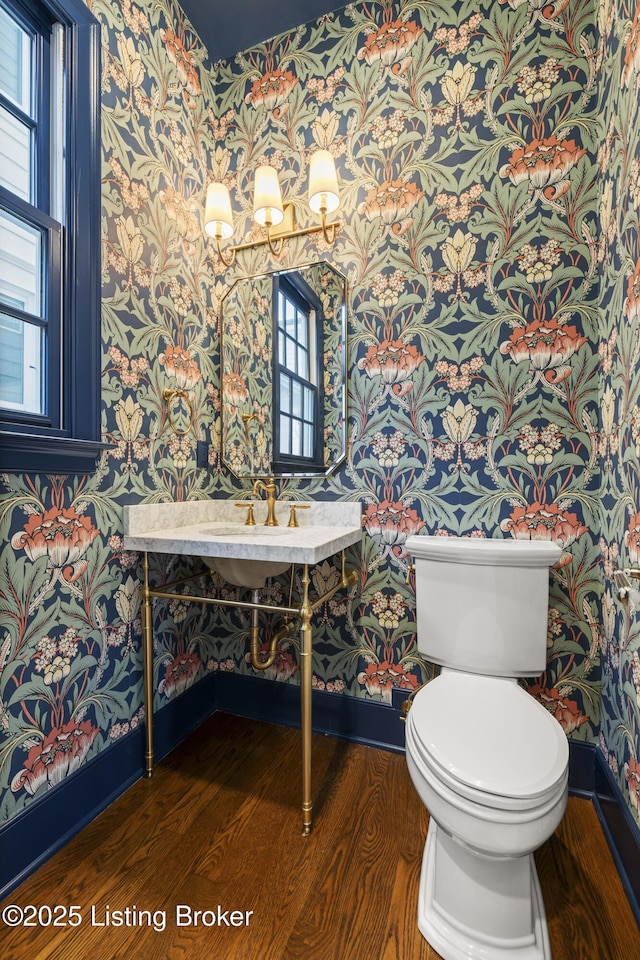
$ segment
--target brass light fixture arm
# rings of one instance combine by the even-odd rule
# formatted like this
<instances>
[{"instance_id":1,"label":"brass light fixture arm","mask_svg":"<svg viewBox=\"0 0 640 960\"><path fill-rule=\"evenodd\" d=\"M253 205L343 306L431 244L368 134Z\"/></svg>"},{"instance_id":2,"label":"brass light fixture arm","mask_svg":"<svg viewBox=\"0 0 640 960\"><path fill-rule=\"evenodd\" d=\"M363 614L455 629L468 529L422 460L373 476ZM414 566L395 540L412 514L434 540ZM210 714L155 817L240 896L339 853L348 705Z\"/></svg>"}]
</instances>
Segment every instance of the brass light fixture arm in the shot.
<instances>
[{"instance_id":1,"label":"brass light fixture arm","mask_svg":"<svg viewBox=\"0 0 640 960\"><path fill-rule=\"evenodd\" d=\"M272 255L275 260L279 260L283 254L284 248L284 238L278 238L280 241L279 246L276 248L273 241L273 232L271 227L267 227L267 242Z\"/></svg>"},{"instance_id":2,"label":"brass light fixture arm","mask_svg":"<svg viewBox=\"0 0 640 960\"><path fill-rule=\"evenodd\" d=\"M329 245L332 245L335 241L337 228L340 224L336 222L327 225L326 218L326 207L321 207L321 228L325 242ZM330 229L332 233L328 233Z\"/></svg>"},{"instance_id":3,"label":"brass light fixture arm","mask_svg":"<svg viewBox=\"0 0 640 960\"><path fill-rule=\"evenodd\" d=\"M230 248L235 253L240 251L253 249L268 244L272 254L277 260L281 257L283 244L285 240L321 233L328 244L333 244L338 230L342 225L342 221L326 222L326 213L321 213L322 219L321 224L302 228L294 228L293 223L293 205L288 203L285 207L285 223L290 222L291 229L282 229L282 226L267 228L267 235L263 238L236 245ZM276 253L273 243L275 240L282 241ZM290 218L287 213L288 208L292 209Z\"/></svg>"},{"instance_id":4,"label":"brass light fixture arm","mask_svg":"<svg viewBox=\"0 0 640 960\"><path fill-rule=\"evenodd\" d=\"M228 260L223 254L220 241L221 237L219 232L217 232L215 237L216 243L217 255L225 267L229 268L234 264L236 257L236 249L233 247L229 247L231 255Z\"/></svg>"},{"instance_id":5,"label":"brass light fixture arm","mask_svg":"<svg viewBox=\"0 0 640 960\"><path fill-rule=\"evenodd\" d=\"M260 418L259 414L255 413L249 414L244 412L241 417L244 426L247 445L250 445L251 441L250 439L249 426L252 420L256 420L260 425Z\"/></svg>"}]
</instances>

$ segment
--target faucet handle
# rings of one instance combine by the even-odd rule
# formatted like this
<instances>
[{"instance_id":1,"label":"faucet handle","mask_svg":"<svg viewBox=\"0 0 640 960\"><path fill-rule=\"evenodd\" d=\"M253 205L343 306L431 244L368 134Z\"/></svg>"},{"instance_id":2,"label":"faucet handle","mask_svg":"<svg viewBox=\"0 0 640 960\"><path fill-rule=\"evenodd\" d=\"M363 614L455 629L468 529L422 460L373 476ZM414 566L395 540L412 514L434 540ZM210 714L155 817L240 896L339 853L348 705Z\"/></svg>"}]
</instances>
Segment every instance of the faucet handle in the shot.
<instances>
[{"instance_id":1,"label":"faucet handle","mask_svg":"<svg viewBox=\"0 0 640 960\"><path fill-rule=\"evenodd\" d=\"M290 503L290 514L289 518L288 527L299 527L298 520L296 514L296 510L303 509L310 509L310 504L294 503Z\"/></svg>"},{"instance_id":2,"label":"faucet handle","mask_svg":"<svg viewBox=\"0 0 640 960\"><path fill-rule=\"evenodd\" d=\"M241 508L244 507L248 508L247 517L245 521L245 525L256 525L254 514L254 506L253 502L238 502L234 505Z\"/></svg>"}]
</instances>

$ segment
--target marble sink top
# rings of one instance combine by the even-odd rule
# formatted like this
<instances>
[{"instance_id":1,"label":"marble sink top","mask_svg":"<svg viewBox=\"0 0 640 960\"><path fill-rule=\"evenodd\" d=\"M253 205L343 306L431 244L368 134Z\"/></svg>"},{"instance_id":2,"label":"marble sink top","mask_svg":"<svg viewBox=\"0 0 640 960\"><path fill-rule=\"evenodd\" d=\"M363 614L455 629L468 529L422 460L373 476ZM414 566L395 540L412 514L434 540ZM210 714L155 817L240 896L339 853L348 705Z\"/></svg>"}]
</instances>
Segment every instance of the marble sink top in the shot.
<instances>
[{"instance_id":1,"label":"marble sink top","mask_svg":"<svg viewBox=\"0 0 640 960\"><path fill-rule=\"evenodd\" d=\"M276 510L279 526L265 528L266 502L254 501L256 526L245 526L246 509L237 509L235 500L212 499L174 503L125 505L124 510L124 547L128 550L167 553L183 555L306 564L317 564L349 546L361 542L361 504L341 501L277 501ZM309 508L298 512L298 527L287 527L290 503L308 503Z\"/></svg>"}]
</instances>

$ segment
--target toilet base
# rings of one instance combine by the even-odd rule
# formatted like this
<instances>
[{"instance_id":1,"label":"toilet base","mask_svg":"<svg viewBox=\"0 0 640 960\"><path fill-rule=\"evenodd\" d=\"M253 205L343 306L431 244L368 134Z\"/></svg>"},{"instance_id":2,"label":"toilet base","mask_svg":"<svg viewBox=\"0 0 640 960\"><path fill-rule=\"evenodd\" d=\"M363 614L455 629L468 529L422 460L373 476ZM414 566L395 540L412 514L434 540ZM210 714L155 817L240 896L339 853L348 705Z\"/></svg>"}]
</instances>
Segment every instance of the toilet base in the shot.
<instances>
[{"instance_id":1,"label":"toilet base","mask_svg":"<svg viewBox=\"0 0 640 960\"><path fill-rule=\"evenodd\" d=\"M552 960L543 899L532 854L516 858L499 858L487 857L452 839L431 818L423 858L418 905L418 926L425 939L444 960Z\"/></svg>"}]
</instances>

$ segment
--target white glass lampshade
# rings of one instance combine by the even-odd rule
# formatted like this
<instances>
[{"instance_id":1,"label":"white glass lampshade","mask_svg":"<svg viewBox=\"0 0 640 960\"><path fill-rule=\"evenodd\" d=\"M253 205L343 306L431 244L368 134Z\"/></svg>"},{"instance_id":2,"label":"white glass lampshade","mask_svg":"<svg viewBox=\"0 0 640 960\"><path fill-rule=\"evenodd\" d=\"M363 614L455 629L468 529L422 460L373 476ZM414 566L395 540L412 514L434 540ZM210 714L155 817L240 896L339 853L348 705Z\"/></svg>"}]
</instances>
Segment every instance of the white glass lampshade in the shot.
<instances>
[{"instance_id":1,"label":"white glass lampshade","mask_svg":"<svg viewBox=\"0 0 640 960\"><path fill-rule=\"evenodd\" d=\"M284 216L281 192L276 169L264 164L256 168L254 187L254 219L262 226L275 226L281 223Z\"/></svg>"},{"instance_id":2,"label":"white glass lampshade","mask_svg":"<svg viewBox=\"0 0 640 960\"><path fill-rule=\"evenodd\" d=\"M222 239L229 239L233 233L233 223L230 198L228 188L221 182L211 182L207 188L204 229L208 235Z\"/></svg>"},{"instance_id":3,"label":"white glass lampshade","mask_svg":"<svg viewBox=\"0 0 640 960\"><path fill-rule=\"evenodd\" d=\"M340 203L337 177L334 159L331 153L327 150L317 150L311 155L309 174L309 206L314 213L320 214L324 207L324 212L329 214L338 209Z\"/></svg>"}]
</instances>

